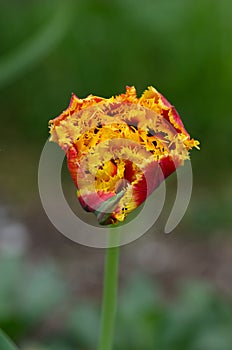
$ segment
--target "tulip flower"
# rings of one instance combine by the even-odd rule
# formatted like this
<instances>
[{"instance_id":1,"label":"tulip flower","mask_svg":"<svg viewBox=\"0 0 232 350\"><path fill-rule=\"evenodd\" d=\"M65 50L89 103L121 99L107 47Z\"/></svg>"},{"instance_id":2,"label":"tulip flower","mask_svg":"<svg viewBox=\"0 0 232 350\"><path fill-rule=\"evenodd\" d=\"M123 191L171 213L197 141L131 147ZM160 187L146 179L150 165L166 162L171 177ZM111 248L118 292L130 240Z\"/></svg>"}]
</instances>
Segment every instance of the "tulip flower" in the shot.
<instances>
[{"instance_id":1,"label":"tulip flower","mask_svg":"<svg viewBox=\"0 0 232 350\"><path fill-rule=\"evenodd\" d=\"M126 88L126 93L108 99L91 95L84 99L80 99L73 94L68 108L58 117L50 121L51 141L57 142L66 153L69 171L76 186L78 199L85 210L95 213L100 224L114 224L124 221L127 215L143 203L146 199L159 185L165 178L175 171L178 166L183 165L185 160L189 158L189 151L194 147L198 148L199 142L191 138L186 130L176 109L153 87L149 87L139 99L136 94L136 90L134 86Z\"/></svg>"}]
</instances>

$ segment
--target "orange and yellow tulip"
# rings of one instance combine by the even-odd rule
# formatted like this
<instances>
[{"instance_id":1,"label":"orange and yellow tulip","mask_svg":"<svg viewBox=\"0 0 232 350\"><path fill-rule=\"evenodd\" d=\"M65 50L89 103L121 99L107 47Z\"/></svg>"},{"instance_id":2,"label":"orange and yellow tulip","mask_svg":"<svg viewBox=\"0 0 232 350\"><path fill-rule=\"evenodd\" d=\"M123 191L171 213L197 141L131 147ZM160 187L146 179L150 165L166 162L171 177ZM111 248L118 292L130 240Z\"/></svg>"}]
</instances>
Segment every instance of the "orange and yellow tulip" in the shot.
<instances>
[{"instance_id":1,"label":"orange and yellow tulip","mask_svg":"<svg viewBox=\"0 0 232 350\"><path fill-rule=\"evenodd\" d=\"M153 87L149 87L139 99L136 94L136 90L134 86L126 88L126 93L108 99L91 95L84 99L80 99L73 94L68 108L59 116L49 122L50 126L51 140L58 143L66 153L70 173L77 188L78 199L85 210L95 213L100 224L114 224L124 220L128 214L144 202L148 196L156 189L163 180L172 173L189 158L189 150L194 147L198 148L199 142L191 138L186 130L176 109Z\"/></svg>"}]
</instances>

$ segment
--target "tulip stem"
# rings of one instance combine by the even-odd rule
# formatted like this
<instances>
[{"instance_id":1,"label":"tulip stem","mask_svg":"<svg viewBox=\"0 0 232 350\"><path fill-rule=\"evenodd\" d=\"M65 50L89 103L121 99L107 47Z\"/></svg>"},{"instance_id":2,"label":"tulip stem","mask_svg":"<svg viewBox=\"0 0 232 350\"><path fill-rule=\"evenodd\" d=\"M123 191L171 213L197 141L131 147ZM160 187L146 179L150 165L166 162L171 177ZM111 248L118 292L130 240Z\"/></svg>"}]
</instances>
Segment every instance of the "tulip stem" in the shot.
<instances>
[{"instance_id":1,"label":"tulip stem","mask_svg":"<svg viewBox=\"0 0 232 350\"><path fill-rule=\"evenodd\" d=\"M116 312L117 299L118 279L119 252L119 247L117 246L111 248L107 248L106 254L105 265L104 280L103 295L102 306L101 323L101 327L98 350L112 350L114 331L114 327ZM117 234L116 230L114 228L110 233L111 236L114 235L114 239Z\"/></svg>"}]
</instances>

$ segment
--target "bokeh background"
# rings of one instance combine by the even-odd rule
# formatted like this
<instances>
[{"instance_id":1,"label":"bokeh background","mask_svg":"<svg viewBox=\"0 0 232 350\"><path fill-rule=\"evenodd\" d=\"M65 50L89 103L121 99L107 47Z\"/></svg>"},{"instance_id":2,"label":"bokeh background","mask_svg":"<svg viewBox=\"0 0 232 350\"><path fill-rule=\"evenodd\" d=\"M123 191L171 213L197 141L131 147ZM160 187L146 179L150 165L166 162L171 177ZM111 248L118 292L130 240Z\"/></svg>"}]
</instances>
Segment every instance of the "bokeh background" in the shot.
<instances>
[{"instance_id":1,"label":"bokeh background","mask_svg":"<svg viewBox=\"0 0 232 350\"><path fill-rule=\"evenodd\" d=\"M232 150L231 143L232 127L231 104L232 68L232 3L228 0L81 0L51 1L0 0L0 88L1 112L0 165L0 326L22 350L50 350L95 349L98 336L105 250L86 247L73 243L56 231L43 210L38 193L37 176L39 157L48 135L48 120L58 115L67 107L72 91L81 98L91 93L106 97L122 93L127 85L135 85L139 96L148 85L153 85L176 106L188 131L201 142L201 151L192 151L192 159L194 186L190 204L183 220L171 235L164 236L163 229L175 197L175 174L167 181L168 195L164 210L157 224L142 238L121 248L119 307L114 348L118 350L228 350L232 349L232 214ZM63 179L67 198L76 205L75 189L64 166Z\"/></svg>"}]
</instances>

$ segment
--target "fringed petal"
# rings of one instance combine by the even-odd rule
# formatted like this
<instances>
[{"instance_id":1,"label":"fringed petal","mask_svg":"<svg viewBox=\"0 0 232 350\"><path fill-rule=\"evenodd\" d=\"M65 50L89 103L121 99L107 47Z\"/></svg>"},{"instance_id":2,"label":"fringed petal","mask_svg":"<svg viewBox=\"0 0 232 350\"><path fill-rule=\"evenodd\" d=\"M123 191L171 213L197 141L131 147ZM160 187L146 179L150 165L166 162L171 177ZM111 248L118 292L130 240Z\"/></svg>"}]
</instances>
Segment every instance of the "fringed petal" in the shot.
<instances>
[{"instance_id":1,"label":"fringed petal","mask_svg":"<svg viewBox=\"0 0 232 350\"><path fill-rule=\"evenodd\" d=\"M132 87L126 87L126 93L108 99L91 95L84 99L79 98L73 94L68 108L59 116L49 122L51 136L50 140L58 143L66 153L70 174L78 190L78 199L85 210L95 213L99 222L103 224L113 224L124 220L128 214L144 202L149 195L159 186L162 181L172 173L189 158L189 151L194 147L199 148L199 142L190 138L175 108L153 87L149 87L140 98L137 97L136 90L133 85Z\"/></svg>"}]
</instances>

